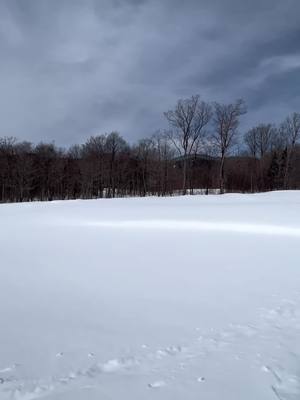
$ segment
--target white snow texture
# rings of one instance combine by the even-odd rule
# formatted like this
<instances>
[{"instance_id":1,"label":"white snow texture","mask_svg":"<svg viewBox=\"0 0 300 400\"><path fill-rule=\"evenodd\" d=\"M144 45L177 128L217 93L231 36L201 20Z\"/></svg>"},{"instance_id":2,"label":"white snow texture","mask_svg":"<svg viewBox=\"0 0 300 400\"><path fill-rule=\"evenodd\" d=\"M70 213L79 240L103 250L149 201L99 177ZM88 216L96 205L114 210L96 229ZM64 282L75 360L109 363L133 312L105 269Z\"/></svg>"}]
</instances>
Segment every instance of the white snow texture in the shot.
<instances>
[{"instance_id":1,"label":"white snow texture","mask_svg":"<svg viewBox=\"0 0 300 400\"><path fill-rule=\"evenodd\" d=\"M12 204L0 205L0 400L28 400L41 398L51 400L138 400L143 399L186 400L300 400L300 192L275 192L255 195L194 196L166 198L123 199Z\"/></svg>"}]
</instances>

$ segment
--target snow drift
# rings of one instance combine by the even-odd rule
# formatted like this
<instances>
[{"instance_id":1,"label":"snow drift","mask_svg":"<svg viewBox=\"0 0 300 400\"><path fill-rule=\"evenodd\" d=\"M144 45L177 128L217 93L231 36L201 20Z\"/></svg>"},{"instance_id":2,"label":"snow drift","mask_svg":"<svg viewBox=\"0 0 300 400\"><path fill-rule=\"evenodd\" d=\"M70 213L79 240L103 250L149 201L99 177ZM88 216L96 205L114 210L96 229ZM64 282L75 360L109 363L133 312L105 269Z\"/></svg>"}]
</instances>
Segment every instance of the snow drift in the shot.
<instances>
[{"instance_id":1,"label":"snow drift","mask_svg":"<svg viewBox=\"0 0 300 400\"><path fill-rule=\"evenodd\" d=\"M0 341L0 399L142 399L250 399L300 399L300 272L299 268L300 220L300 192L278 192L255 195L196 196L192 197L101 200L0 205L0 306L1 318Z\"/></svg>"}]
</instances>

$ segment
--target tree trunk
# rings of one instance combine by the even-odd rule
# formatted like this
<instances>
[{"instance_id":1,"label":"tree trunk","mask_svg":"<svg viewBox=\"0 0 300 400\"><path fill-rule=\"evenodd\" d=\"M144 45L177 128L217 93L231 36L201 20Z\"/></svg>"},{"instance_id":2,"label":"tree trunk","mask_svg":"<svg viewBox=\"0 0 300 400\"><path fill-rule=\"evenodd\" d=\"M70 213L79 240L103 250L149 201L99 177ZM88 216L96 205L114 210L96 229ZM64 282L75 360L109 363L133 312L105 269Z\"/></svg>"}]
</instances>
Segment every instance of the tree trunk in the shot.
<instances>
[{"instance_id":1,"label":"tree trunk","mask_svg":"<svg viewBox=\"0 0 300 400\"><path fill-rule=\"evenodd\" d=\"M182 194L185 195L186 195L187 191L186 190L187 174L187 162L186 155L184 156L183 165L183 177L182 190Z\"/></svg>"},{"instance_id":2,"label":"tree trunk","mask_svg":"<svg viewBox=\"0 0 300 400\"><path fill-rule=\"evenodd\" d=\"M290 163L292 152L293 149L287 149L287 153L285 166L284 173L284 180L283 182L284 190L287 190L289 187L289 177Z\"/></svg>"},{"instance_id":3,"label":"tree trunk","mask_svg":"<svg viewBox=\"0 0 300 400\"><path fill-rule=\"evenodd\" d=\"M225 156L226 155L222 154L221 159L219 175L219 182L220 190L220 194L224 194L225 188L225 177L224 172Z\"/></svg>"}]
</instances>

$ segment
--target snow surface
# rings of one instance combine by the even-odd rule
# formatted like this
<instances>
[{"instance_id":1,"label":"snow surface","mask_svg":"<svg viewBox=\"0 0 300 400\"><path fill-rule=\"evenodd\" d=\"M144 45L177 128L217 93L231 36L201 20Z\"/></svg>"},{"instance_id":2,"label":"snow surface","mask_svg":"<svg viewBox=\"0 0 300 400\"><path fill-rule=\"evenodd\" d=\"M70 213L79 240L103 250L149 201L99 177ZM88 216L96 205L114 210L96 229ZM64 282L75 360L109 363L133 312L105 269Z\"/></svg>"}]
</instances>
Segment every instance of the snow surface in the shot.
<instances>
[{"instance_id":1,"label":"snow surface","mask_svg":"<svg viewBox=\"0 0 300 400\"><path fill-rule=\"evenodd\" d=\"M127 400L153 399L258 400L278 399L295 400L300 398L300 192L278 192L266 194L103 200L0 205L0 399Z\"/></svg>"}]
</instances>

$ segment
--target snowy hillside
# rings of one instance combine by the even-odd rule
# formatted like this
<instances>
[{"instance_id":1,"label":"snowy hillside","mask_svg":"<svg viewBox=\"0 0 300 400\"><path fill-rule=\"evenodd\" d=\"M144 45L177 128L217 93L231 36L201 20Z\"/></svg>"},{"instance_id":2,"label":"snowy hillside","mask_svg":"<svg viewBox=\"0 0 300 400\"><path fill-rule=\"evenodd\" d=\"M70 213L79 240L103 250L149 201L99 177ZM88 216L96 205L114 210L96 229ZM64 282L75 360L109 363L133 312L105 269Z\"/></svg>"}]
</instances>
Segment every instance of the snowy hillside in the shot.
<instances>
[{"instance_id":1,"label":"snowy hillside","mask_svg":"<svg viewBox=\"0 0 300 400\"><path fill-rule=\"evenodd\" d=\"M270 194L209 196L32 203L0 206L0 399L127 400L155 399L174 400L276 400L299 400L300 393L300 192L278 192Z\"/></svg>"}]
</instances>

